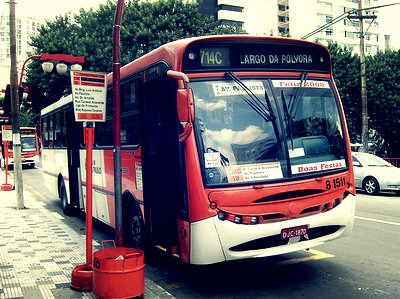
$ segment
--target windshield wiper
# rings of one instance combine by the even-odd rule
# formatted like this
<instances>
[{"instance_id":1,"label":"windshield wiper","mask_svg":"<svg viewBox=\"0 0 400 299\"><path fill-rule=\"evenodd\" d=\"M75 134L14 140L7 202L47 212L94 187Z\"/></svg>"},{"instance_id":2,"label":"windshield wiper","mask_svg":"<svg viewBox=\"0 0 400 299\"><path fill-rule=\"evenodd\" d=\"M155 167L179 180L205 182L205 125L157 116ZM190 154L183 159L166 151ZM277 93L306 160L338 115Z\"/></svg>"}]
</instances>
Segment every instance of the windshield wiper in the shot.
<instances>
[{"instance_id":1,"label":"windshield wiper","mask_svg":"<svg viewBox=\"0 0 400 299\"><path fill-rule=\"evenodd\" d=\"M281 96L283 107L284 112L285 116L285 120L287 121L287 125L291 142L291 146L292 150L294 149L294 145L292 129L292 121L293 117L291 116L290 116L288 108L286 101L285 95L283 90L281 90Z\"/></svg>"},{"instance_id":2,"label":"windshield wiper","mask_svg":"<svg viewBox=\"0 0 400 299\"><path fill-rule=\"evenodd\" d=\"M230 163L228 158L222 154L222 153L215 149L214 148L208 147L205 152L208 153L208 150L210 150L215 153L219 153L220 154L221 164L224 166L229 166Z\"/></svg>"},{"instance_id":3,"label":"windshield wiper","mask_svg":"<svg viewBox=\"0 0 400 299\"><path fill-rule=\"evenodd\" d=\"M292 96L289 102L289 106L288 109L290 117L293 118L299 104L298 98L300 91L302 91L306 81L308 73L307 72L303 72L300 76L300 84L298 88L296 88L295 92Z\"/></svg>"},{"instance_id":4,"label":"windshield wiper","mask_svg":"<svg viewBox=\"0 0 400 299\"><path fill-rule=\"evenodd\" d=\"M243 100L256 112L267 122L269 122L276 119L272 112L251 90L232 72L227 72L226 71L225 76L230 78L235 82L247 93L251 100L250 100L246 98ZM270 101L269 100L267 93L265 91L265 97L266 101Z\"/></svg>"}]
</instances>

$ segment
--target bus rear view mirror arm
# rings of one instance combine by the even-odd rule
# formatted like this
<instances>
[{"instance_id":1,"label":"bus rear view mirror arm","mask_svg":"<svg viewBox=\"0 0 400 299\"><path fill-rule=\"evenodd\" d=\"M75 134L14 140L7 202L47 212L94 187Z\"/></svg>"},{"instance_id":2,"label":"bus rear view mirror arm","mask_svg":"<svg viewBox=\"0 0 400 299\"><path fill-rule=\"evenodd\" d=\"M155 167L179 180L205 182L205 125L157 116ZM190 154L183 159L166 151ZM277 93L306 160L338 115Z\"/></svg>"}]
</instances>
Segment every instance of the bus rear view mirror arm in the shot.
<instances>
[{"instance_id":1,"label":"bus rear view mirror arm","mask_svg":"<svg viewBox=\"0 0 400 299\"><path fill-rule=\"evenodd\" d=\"M181 72L170 70L167 71L167 76L170 78L178 80L182 80L183 81L185 85L189 82L189 79L187 75Z\"/></svg>"},{"instance_id":2,"label":"bus rear view mirror arm","mask_svg":"<svg viewBox=\"0 0 400 299\"><path fill-rule=\"evenodd\" d=\"M186 140L190 135L192 131L193 127L192 123L190 122L188 123L187 123L182 134L179 135L179 141L182 143L186 141Z\"/></svg>"}]
</instances>

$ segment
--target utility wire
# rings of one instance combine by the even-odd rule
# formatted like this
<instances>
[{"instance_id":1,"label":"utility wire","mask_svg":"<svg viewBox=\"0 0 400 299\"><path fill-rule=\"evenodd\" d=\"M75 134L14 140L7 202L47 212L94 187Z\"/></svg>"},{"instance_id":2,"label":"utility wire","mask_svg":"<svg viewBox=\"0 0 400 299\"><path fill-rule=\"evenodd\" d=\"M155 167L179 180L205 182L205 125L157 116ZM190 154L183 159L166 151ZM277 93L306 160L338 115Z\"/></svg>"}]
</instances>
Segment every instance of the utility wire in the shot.
<instances>
[{"instance_id":1,"label":"utility wire","mask_svg":"<svg viewBox=\"0 0 400 299\"><path fill-rule=\"evenodd\" d=\"M309 33L301 38L301 40L304 40L319 32L324 30L325 29L349 16L349 15L356 14L359 12L369 10L374 9L391 6L400 4L400 2L396 2L396 3L389 4L371 7L360 9L353 9L337 17L330 22L320 27Z\"/></svg>"}]
</instances>

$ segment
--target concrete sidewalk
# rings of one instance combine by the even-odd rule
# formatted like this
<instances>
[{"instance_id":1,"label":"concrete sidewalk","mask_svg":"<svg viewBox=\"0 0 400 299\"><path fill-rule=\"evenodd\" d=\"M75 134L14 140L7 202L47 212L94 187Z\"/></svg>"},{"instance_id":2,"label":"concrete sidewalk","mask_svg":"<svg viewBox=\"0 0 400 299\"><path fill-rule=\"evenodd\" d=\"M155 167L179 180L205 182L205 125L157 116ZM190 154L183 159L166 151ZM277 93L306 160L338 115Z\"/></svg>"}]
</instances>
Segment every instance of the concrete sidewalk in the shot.
<instances>
[{"instance_id":1,"label":"concrete sidewalk","mask_svg":"<svg viewBox=\"0 0 400 299\"><path fill-rule=\"evenodd\" d=\"M90 292L80 292L70 289L71 275L73 268L86 262L86 239L85 232L76 232L63 222L63 217L58 213L49 211L44 203L38 200L29 192L24 189L24 209L16 209L16 191L0 191L0 299L7 298L24 298L28 299L57 298L98 298ZM145 298L173 298L173 296L149 279L145 278ZM101 249L100 243L93 241L93 253ZM5 183L5 171L0 169L0 184ZM14 183L10 176L8 182Z\"/></svg>"}]
</instances>

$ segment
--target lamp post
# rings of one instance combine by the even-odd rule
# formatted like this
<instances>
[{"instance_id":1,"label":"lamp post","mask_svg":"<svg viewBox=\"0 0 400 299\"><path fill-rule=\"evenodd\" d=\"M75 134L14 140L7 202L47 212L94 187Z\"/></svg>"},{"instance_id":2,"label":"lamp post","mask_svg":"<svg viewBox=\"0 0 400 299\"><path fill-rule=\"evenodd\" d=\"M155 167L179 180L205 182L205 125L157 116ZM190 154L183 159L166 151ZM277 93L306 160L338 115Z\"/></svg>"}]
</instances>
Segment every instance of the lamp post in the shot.
<instances>
[{"instance_id":1,"label":"lamp post","mask_svg":"<svg viewBox=\"0 0 400 299\"><path fill-rule=\"evenodd\" d=\"M33 58L40 58L40 60L44 60L42 67L43 71L49 73L53 71L54 65L51 61L55 61L59 62L56 67L58 74L65 74L67 70L67 66L64 62L72 63L71 70L82 70L81 64L85 63L84 62L84 56L76 57L64 54L50 54L42 53L39 55L34 55L27 58L24 63L22 67L19 83L20 88L22 85L22 81L26 63Z\"/></svg>"},{"instance_id":2,"label":"lamp post","mask_svg":"<svg viewBox=\"0 0 400 299\"><path fill-rule=\"evenodd\" d=\"M73 70L78 70L83 68L79 65L84 63L84 57L76 57L64 54L50 54L42 53L39 55L34 55L27 58L23 64L19 80L18 88L11 88L16 90L15 91L11 101L12 105L12 121L13 141L13 145L15 181L15 186L18 186L17 193L17 208L21 209L24 208L23 191L22 165L21 158L20 126L19 115L19 102L20 98L17 93L27 91L22 88L22 80L26 64L30 59L35 58L45 61L42 65L42 69L46 72L51 72L54 66L51 61L61 62L56 67L58 73L62 74L66 72L68 67L64 62L73 63ZM15 82L12 81L11 87L16 86L17 80L17 75L15 71ZM16 4L13 1L13 6Z\"/></svg>"},{"instance_id":3,"label":"lamp post","mask_svg":"<svg viewBox=\"0 0 400 299\"><path fill-rule=\"evenodd\" d=\"M118 0L115 16L113 31L113 139L114 161L114 182L115 204L115 239L117 247L123 246L122 216L122 189L121 166L121 135L120 131L121 127L120 118L120 30L124 5L124 0Z\"/></svg>"}]
</instances>

